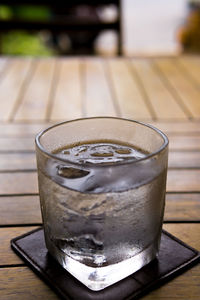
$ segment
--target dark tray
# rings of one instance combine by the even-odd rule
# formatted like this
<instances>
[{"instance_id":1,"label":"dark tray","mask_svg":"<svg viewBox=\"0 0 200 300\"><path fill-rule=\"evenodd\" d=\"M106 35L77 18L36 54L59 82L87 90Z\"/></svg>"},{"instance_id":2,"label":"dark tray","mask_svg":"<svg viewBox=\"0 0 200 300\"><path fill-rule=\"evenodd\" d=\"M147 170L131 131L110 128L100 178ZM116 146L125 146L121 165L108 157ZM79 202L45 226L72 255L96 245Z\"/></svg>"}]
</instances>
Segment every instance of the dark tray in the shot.
<instances>
[{"instance_id":1,"label":"dark tray","mask_svg":"<svg viewBox=\"0 0 200 300\"><path fill-rule=\"evenodd\" d=\"M165 231L162 232L160 252L158 258L153 261L132 275L109 287L99 292L93 292L87 288L72 276L54 260L54 259L47 251L45 244L43 229L40 228L13 239L11 245L13 249L27 264L34 271L56 292L64 299L99 300L126 300L138 298L153 289L157 287L176 276L196 263L200 260L200 253L196 250L192 248Z\"/></svg>"}]
</instances>

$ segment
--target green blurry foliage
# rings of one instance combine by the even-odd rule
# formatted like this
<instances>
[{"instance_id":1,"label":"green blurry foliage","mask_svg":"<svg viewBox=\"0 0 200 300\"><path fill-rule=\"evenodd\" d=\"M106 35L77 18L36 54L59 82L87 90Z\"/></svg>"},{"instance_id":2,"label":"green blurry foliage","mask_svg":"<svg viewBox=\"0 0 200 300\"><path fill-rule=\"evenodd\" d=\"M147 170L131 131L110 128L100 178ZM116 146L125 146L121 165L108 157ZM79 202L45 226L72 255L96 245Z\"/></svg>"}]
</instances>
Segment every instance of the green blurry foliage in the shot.
<instances>
[{"instance_id":1,"label":"green blurry foliage","mask_svg":"<svg viewBox=\"0 0 200 300\"><path fill-rule=\"evenodd\" d=\"M47 7L39 6L40 7L29 5L31 6L13 6L12 9L13 14L17 17L21 19L22 18L26 20L47 20L51 17L51 13L49 9Z\"/></svg>"},{"instance_id":2,"label":"green blurry foliage","mask_svg":"<svg viewBox=\"0 0 200 300\"><path fill-rule=\"evenodd\" d=\"M21 55L40 56L50 56L54 54L55 54L53 50L47 47L42 40L37 34L31 34L24 31L15 31L4 34L3 33L2 39L2 43L1 48L2 54L7 55Z\"/></svg>"},{"instance_id":3,"label":"green blurry foliage","mask_svg":"<svg viewBox=\"0 0 200 300\"><path fill-rule=\"evenodd\" d=\"M28 20L46 20L50 18L51 16L51 11L46 7L41 6L37 6L27 5L29 6L23 5L14 5L10 6L0 5L0 18L4 19L8 19L13 17L18 18L22 18Z\"/></svg>"},{"instance_id":4,"label":"green blurry foliage","mask_svg":"<svg viewBox=\"0 0 200 300\"><path fill-rule=\"evenodd\" d=\"M9 7L1 5L0 6L0 18L4 20L8 19L12 17L12 11Z\"/></svg>"},{"instance_id":5,"label":"green blurry foliage","mask_svg":"<svg viewBox=\"0 0 200 300\"><path fill-rule=\"evenodd\" d=\"M51 56L55 54L53 50L48 47L37 33L30 33L23 30L14 30L6 33L1 33L1 53L5 55L19 55L42 56ZM45 7L23 6L4 6L0 5L0 18L6 20L10 18L17 18L29 20L47 20L50 16L50 11Z\"/></svg>"}]
</instances>

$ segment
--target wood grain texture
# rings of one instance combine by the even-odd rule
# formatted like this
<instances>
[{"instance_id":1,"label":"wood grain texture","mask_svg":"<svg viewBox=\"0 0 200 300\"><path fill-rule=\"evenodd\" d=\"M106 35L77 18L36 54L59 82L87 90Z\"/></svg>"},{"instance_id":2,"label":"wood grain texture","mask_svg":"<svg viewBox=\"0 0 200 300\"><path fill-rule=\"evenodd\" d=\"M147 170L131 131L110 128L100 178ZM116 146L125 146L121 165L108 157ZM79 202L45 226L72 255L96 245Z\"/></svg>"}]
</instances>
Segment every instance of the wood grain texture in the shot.
<instances>
[{"instance_id":1,"label":"wood grain texture","mask_svg":"<svg viewBox=\"0 0 200 300\"><path fill-rule=\"evenodd\" d=\"M80 65L81 65L80 60L76 59L63 59L58 61L57 62L57 66L55 82L55 92L52 101L52 105L49 111L49 116L48 116L50 120L67 120L82 117L83 109L82 104L83 106L81 78Z\"/></svg>"},{"instance_id":2,"label":"wood grain texture","mask_svg":"<svg viewBox=\"0 0 200 300\"><path fill-rule=\"evenodd\" d=\"M128 67L128 63L122 60L114 59L108 61L108 66L109 70L108 74L110 78L110 83L113 87L115 100L119 108L120 115L123 117L137 119L143 118L144 119L151 119L152 117L151 113L146 105L146 103L139 87L136 80L133 76L130 70Z\"/></svg>"},{"instance_id":3,"label":"wood grain texture","mask_svg":"<svg viewBox=\"0 0 200 300\"><path fill-rule=\"evenodd\" d=\"M200 265L197 265L180 276L177 277L170 281L166 284L162 286L158 289L143 297L142 299L145 300L155 300L160 299L169 300L173 299L174 300L197 300L199 299L200 289L199 280L200 282Z\"/></svg>"},{"instance_id":4,"label":"wood grain texture","mask_svg":"<svg viewBox=\"0 0 200 300\"><path fill-rule=\"evenodd\" d=\"M200 170L184 170L186 169L180 170L170 170L169 168L168 172L167 181L167 191L170 192L183 192L200 191Z\"/></svg>"},{"instance_id":5,"label":"wood grain texture","mask_svg":"<svg viewBox=\"0 0 200 300\"><path fill-rule=\"evenodd\" d=\"M54 124L54 123L45 122L29 123L16 123L6 122L4 123L0 123L0 137L10 137L15 138L26 137L33 138L36 134Z\"/></svg>"},{"instance_id":6,"label":"wood grain texture","mask_svg":"<svg viewBox=\"0 0 200 300\"><path fill-rule=\"evenodd\" d=\"M12 228L0 228L0 267L4 265L6 265L19 264L24 263L19 257L19 256L15 254L10 245L10 240L27 232L37 228L38 227L14 227Z\"/></svg>"},{"instance_id":7,"label":"wood grain texture","mask_svg":"<svg viewBox=\"0 0 200 300\"><path fill-rule=\"evenodd\" d=\"M170 151L169 154L169 162L168 164L169 168L200 168L200 151L186 151L188 152L180 151Z\"/></svg>"},{"instance_id":8,"label":"wood grain texture","mask_svg":"<svg viewBox=\"0 0 200 300\"><path fill-rule=\"evenodd\" d=\"M165 221L200 221L200 193L194 193L190 194L190 193L186 194L182 193L177 193L179 194L167 194L166 197L166 202L164 218Z\"/></svg>"},{"instance_id":9,"label":"wood grain texture","mask_svg":"<svg viewBox=\"0 0 200 300\"><path fill-rule=\"evenodd\" d=\"M114 104L112 97L111 91L109 87L109 84L106 77L104 61L96 59L94 60L86 60L82 63L83 67L82 77L83 75L83 82L84 104L84 116L90 117L95 116L116 116L117 113Z\"/></svg>"},{"instance_id":10,"label":"wood grain texture","mask_svg":"<svg viewBox=\"0 0 200 300\"><path fill-rule=\"evenodd\" d=\"M9 170L31 170L35 169L36 171L36 158L35 153L14 153L10 152L12 153L0 153L0 171ZM169 154L169 168L200 168L200 152L198 151L170 151ZM27 148L25 147L21 149L23 149L27 150ZM30 149L33 150L32 146ZM12 147L9 148L12 150Z\"/></svg>"},{"instance_id":11,"label":"wood grain texture","mask_svg":"<svg viewBox=\"0 0 200 300\"><path fill-rule=\"evenodd\" d=\"M11 264L9 265L21 263L23 262L13 251L10 247L10 240L25 233L37 228L38 227L29 226L31 227L22 227L0 228L0 266L6 265ZM165 224L164 223L163 228L171 233L191 246L197 249L200 249L200 240L198 237L198 232L200 229L200 224ZM196 235L192 234L192 238L190 233L194 233L195 231Z\"/></svg>"},{"instance_id":12,"label":"wood grain texture","mask_svg":"<svg viewBox=\"0 0 200 300\"><path fill-rule=\"evenodd\" d=\"M55 59L43 59L41 60L39 59L34 61L34 64L36 64L34 72L32 77L27 84L19 105L15 114L14 115L14 120L45 120L46 116L48 103L50 100L51 95L50 94L52 85L53 73L55 65Z\"/></svg>"},{"instance_id":13,"label":"wood grain texture","mask_svg":"<svg viewBox=\"0 0 200 300\"><path fill-rule=\"evenodd\" d=\"M184 67L183 68L184 73L188 75L188 79L189 77L193 83L199 85L200 87L200 57L198 56L182 56L184 57L179 57L178 60L177 60L180 65Z\"/></svg>"},{"instance_id":14,"label":"wood grain texture","mask_svg":"<svg viewBox=\"0 0 200 300\"><path fill-rule=\"evenodd\" d=\"M0 225L4 225L37 224L42 223L40 207L39 196L8 196L4 197L0 197ZM165 213L164 217L165 221L200 221L200 193L190 194L189 192L188 194L180 193L176 194L166 194L166 202Z\"/></svg>"},{"instance_id":15,"label":"wood grain texture","mask_svg":"<svg viewBox=\"0 0 200 300\"><path fill-rule=\"evenodd\" d=\"M55 296L54 292L49 289L33 272L26 267L17 267L11 268L0 269L0 277L1 299L22 299L17 297L23 295L24 299L43 299L40 297L44 296L48 299L57 299L55 298L50 298ZM200 291L199 281L200 277L200 264L187 271L161 287L155 290L143 298L150 299L197 299ZM177 224L165 224L164 228L193 247L200 248L200 240L192 233L199 232L200 224ZM8 244L7 236L17 233L17 229L13 231L10 229L0 229L5 231L3 235L5 238L4 243L5 251ZM10 260L16 260L17 258L9 252L8 256ZM8 251L4 252L8 254Z\"/></svg>"},{"instance_id":16,"label":"wood grain texture","mask_svg":"<svg viewBox=\"0 0 200 300\"><path fill-rule=\"evenodd\" d=\"M0 153L0 171L4 171L4 170L8 171L15 170L29 170L36 169L36 158L35 153Z\"/></svg>"},{"instance_id":17,"label":"wood grain texture","mask_svg":"<svg viewBox=\"0 0 200 300\"><path fill-rule=\"evenodd\" d=\"M0 82L0 101L1 105L0 116L0 120L9 120L12 116L13 111L18 100L22 93L22 91L24 87L23 86L27 78L31 65L31 59L22 59L24 60L17 59L13 59L12 64L8 73Z\"/></svg>"},{"instance_id":18,"label":"wood grain texture","mask_svg":"<svg viewBox=\"0 0 200 300\"><path fill-rule=\"evenodd\" d=\"M31 170L35 169L36 171L36 158L35 153L14 153L10 152L12 153L0 153L0 171L5 170ZM169 154L169 168L200 168L200 152L198 151L170 151ZM24 147L23 148L21 143L20 145L19 152L21 148L25 150L29 149L33 150L33 149L32 145L30 148ZM12 146L10 148L12 151Z\"/></svg>"},{"instance_id":19,"label":"wood grain texture","mask_svg":"<svg viewBox=\"0 0 200 300\"><path fill-rule=\"evenodd\" d=\"M35 134L60 120L75 118L81 116L112 115L147 121L167 134L170 143L169 166L167 184L166 204L164 218L164 228L193 247L200 250L200 148L200 58L196 56L190 57L185 56L180 58L118 59L111 58L107 59L92 58L36 59L36 64L32 63L32 59L0 58L0 100L1 104L0 117L0 267L0 298L4 300L29 299L59 299L28 267L17 265L23 263L10 248L10 239L32 229L42 223L38 191L34 140ZM144 299L183 300L198 300L200 293L200 265L197 265L168 283L144 297ZM17 119L12 123L7 121L15 117Z\"/></svg>"},{"instance_id":20,"label":"wood grain texture","mask_svg":"<svg viewBox=\"0 0 200 300\"><path fill-rule=\"evenodd\" d=\"M40 208L39 196L14 196L10 197L0 197L0 225L10 225L31 224L35 224L42 223L41 213Z\"/></svg>"},{"instance_id":21,"label":"wood grain texture","mask_svg":"<svg viewBox=\"0 0 200 300\"><path fill-rule=\"evenodd\" d=\"M195 134L195 135L190 134L179 135L175 135L167 134L167 135L169 139L169 148L172 150L200 150L200 135ZM6 151L4 150L15 151L31 150L34 151L35 149L35 136L30 137L0 137L0 151Z\"/></svg>"},{"instance_id":22,"label":"wood grain texture","mask_svg":"<svg viewBox=\"0 0 200 300\"><path fill-rule=\"evenodd\" d=\"M52 300L56 300L60 299L51 289L30 270L26 267L19 267L13 268L0 269L0 276L1 300L16 300L27 299L34 300L36 299L41 300L45 299ZM199 283L200 275L200 266L198 265L189 270L180 276L177 277L171 281L147 295L142 298L146 300L149 299L162 299L169 300L173 299L190 300L198 300L200 291Z\"/></svg>"},{"instance_id":23,"label":"wood grain texture","mask_svg":"<svg viewBox=\"0 0 200 300\"><path fill-rule=\"evenodd\" d=\"M200 122L198 121L189 121L189 120L184 122L180 121L172 121L168 122L164 121L151 121L147 122L149 123L156 127L167 134L172 133L182 134L185 133L200 133Z\"/></svg>"},{"instance_id":24,"label":"wood grain texture","mask_svg":"<svg viewBox=\"0 0 200 300\"><path fill-rule=\"evenodd\" d=\"M167 80L169 85L171 86L175 94L178 95L179 105L181 105L182 106L189 117L198 118L200 118L200 100L199 102L200 94L200 90L195 86L188 80L187 76L185 76L183 71L178 67L178 65L175 60L171 59L156 59L156 64L159 69L163 74Z\"/></svg>"},{"instance_id":25,"label":"wood grain texture","mask_svg":"<svg viewBox=\"0 0 200 300\"><path fill-rule=\"evenodd\" d=\"M42 300L46 299L51 300L59 300L60 298L41 280L27 267L17 267L15 268L10 268L0 269L0 279L1 300L38 300Z\"/></svg>"},{"instance_id":26,"label":"wood grain texture","mask_svg":"<svg viewBox=\"0 0 200 300\"><path fill-rule=\"evenodd\" d=\"M11 151L9 152L27 151L34 151L35 149L35 141L34 136L30 137L22 137L18 138L14 137L0 137L0 151L4 152Z\"/></svg>"},{"instance_id":27,"label":"wood grain texture","mask_svg":"<svg viewBox=\"0 0 200 300\"><path fill-rule=\"evenodd\" d=\"M184 242L194 248L198 250L200 250L200 241L199 236L200 228L200 224L183 224L179 223L181 224L164 224L163 227L166 230Z\"/></svg>"},{"instance_id":28,"label":"wood grain texture","mask_svg":"<svg viewBox=\"0 0 200 300\"><path fill-rule=\"evenodd\" d=\"M173 299L190 300L198 300L200 293L200 284L199 286L200 278L200 263L198 265L190 269L181 275L175 278L171 281L157 289L158 290L153 291L142 299L148 300L161 299L169 300ZM195 248L200 250L200 240L199 238L200 224L164 224L164 229L168 231L191 246Z\"/></svg>"},{"instance_id":29,"label":"wood grain texture","mask_svg":"<svg viewBox=\"0 0 200 300\"><path fill-rule=\"evenodd\" d=\"M37 193L38 191L37 177L37 173L35 172L20 172L18 173L0 173L0 193L3 194L7 194L11 195L16 194L28 194Z\"/></svg>"},{"instance_id":30,"label":"wood grain texture","mask_svg":"<svg viewBox=\"0 0 200 300\"><path fill-rule=\"evenodd\" d=\"M38 193L37 176L37 172L16 172L12 173L0 173L0 190L1 194L15 194ZM193 191L200 192L200 170L188 170L182 169L178 170L174 170L168 169L167 188L167 192L189 192ZM23 183L26 182L26 184Z\"/></svg>"},{"instance_id":31,"label":"wood grain texture","mask_svg":"<svg viewBox=\"0 0 200 300\"><path fill-rule=\"evenodd\" d=\"M198 134L192 135L193 134L183 135L172 135L168 134L169 142L169 148L175 150L200 150L200 134L196 135Z\"/></svg>"},{"instance_id":32,"label":"wood grain texture","mask_svg":"<svg viewBox=\"0 0 200 300\"><path fill-rule=\"evenodd\" d=\"M167 120L174 119L179 120L188 119L185 113L177 102L173 95L167 88L164 84L159 75L154 70L152 61L148 59L133 59L132 62L133 67L136 71L148 96L148 98L155 113L157 119L169 119Z\"/></svg>"},{"instance_id":33,"label":"wood grain texture","mask_svg":"<svg viewBox=\"0 0 200 300\"><path fill-rule=\"evenodd\" d=\"M56 123L58 121L50 121L52 122L48 122L24 123L26 122L20 123L10 123L8 122L0 123L0 137L32 137L40 131L43 130ZM196 135L200 134L200 122L198 121L190 121L184 122L172 121L168 122L164 121L155 121L149 120L145 123L151 124L167 134L181 134L179 135L186 134L184 135L196 134Z\"/></svg>"},{"instance_id":34,"label":"wood grain texture","mask_svg":"<svg viewBox=\"0 0 200 300\"><path fill-rule=\"evenodd\" d=\"M8 62L9 62L7 58L5 57L0 57L0 81L1 79L1 75L3 78L4 74L4 71L6 74L6 67L8 67Z\"/></svg>"}]
</instances>

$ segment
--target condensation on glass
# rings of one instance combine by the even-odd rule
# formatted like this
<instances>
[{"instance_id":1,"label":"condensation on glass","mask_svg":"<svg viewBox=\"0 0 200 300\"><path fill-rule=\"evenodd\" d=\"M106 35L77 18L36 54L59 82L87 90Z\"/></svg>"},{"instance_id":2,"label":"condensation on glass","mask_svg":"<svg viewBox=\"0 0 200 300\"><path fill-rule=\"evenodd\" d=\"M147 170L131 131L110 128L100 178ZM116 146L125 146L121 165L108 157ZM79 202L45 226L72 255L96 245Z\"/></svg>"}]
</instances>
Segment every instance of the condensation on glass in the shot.
<instances>
[{"instance_id":1,"label":"condensation on glass","mask_svg":"<svg viewBox=\"0 0 200 300\"><path fill-rule=\"evenodd\" d=\"M36 147L40 200L47 248L53 257L71 274L89 288L97 291L115 283L138 270L155 258L158 253L160 241L165 202L166 181L168 154L168 139L162 132L151 126L131 120L107 117L80 119L61 123L51 127L38 134L36 138ZM131 145L139 152L138 157L130 157L116 161L108 160L104 163L87 160L80 160L73 159L65 148L70 145L75 146L83 145L94 142L114 142L120 145ZM129 151L128 150L118 150L119 156ZM65 149L62 153L67 155L60 155L56 149Z\"/></svg>"}]
</instances>

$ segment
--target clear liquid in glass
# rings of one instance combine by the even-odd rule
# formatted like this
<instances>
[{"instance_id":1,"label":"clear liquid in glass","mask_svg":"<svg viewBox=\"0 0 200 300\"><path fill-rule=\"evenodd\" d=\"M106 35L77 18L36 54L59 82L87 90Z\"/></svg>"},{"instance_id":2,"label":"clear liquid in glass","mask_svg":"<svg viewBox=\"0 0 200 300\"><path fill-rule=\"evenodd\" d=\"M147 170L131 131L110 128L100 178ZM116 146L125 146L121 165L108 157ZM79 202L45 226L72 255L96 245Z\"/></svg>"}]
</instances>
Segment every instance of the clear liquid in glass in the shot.
<instances>
[{"instance_id":1,"label":"clear liquid in glass","mask_svg":"<svg viewBox=\"0 0 200 300\"><path fill-rule=\"evenodd\" d=\"M121 168L112 168L116 163L144 158L148 153L131 145L124 144L114 141L102 141L91 141L68 146L52 151L56 156L76 163L76 165L65 163L49 163L45 173L39 169L40 195L43 218L45 222L45 235L47 247L51 254L59 261L62 266L89 288L96 290L100 290L126 277L136 271L156 257L158 252L164 207L166 172L156 170L149 170L148 178L135 186L135 178L121 166ZM91 167L83 167L89 163Z\"/></svg>"}]
</instances>

